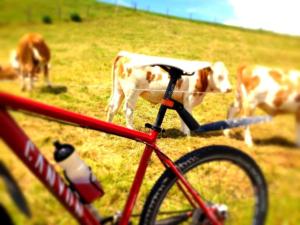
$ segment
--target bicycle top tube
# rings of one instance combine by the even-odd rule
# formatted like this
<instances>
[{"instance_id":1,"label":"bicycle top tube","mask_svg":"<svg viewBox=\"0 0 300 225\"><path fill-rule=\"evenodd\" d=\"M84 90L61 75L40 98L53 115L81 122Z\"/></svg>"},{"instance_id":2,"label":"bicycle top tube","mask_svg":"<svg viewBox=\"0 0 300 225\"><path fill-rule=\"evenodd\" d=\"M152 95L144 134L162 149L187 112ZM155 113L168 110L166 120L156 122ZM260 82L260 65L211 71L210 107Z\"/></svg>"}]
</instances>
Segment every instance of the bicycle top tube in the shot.
<instances>
[{"instance_id":1,"label":"bicycle top tube","mask_svg":"<svg viewBox=\"0 0 300 225\"><path fill-rule=\"evenodd\" d=\"M168 107L162 103L159 109L154 125L148 126L150 128L154 131L149 134L121 126L91 117L77 113L57 107L49 105L33 100L27 98L21 97L6 93L0 91L0 107L2 107L29 112L47 117L58 121L67 123L74 126L79 126L84 128L96 130L101 131L119 136L125 137L131 139L142 142L150 143L154 143L156 139L158 134L161 130L161 125ZM163 64L154 64L148 66L160 66L164 69L170 74L171 78L170 80L163 99L171 99L177 80L181 78L182 75L193 75L190 73L185 73L182 68L175 66Z\"/></svg>"},{"instance_id":2,"label":"bicycle top tube","mask_svg":"<svg viewBox=\"0 0 300 225\"><path fill-rule=\"evenodd\" d=\"M107 133L112 134L123 137L150 144L154 143L157 137L158 132L151 132L150 134L143 132L127 128L126 127L107 122L93 117L88 116L50 105L26 98L13 95L6 93L0 91L0 108L6 108L14 110L18 110L35 114L51 119L55 120L59 122L63 122L73 126L79 126L83 128L100 131Z\"/></svg>"}]
</instances>

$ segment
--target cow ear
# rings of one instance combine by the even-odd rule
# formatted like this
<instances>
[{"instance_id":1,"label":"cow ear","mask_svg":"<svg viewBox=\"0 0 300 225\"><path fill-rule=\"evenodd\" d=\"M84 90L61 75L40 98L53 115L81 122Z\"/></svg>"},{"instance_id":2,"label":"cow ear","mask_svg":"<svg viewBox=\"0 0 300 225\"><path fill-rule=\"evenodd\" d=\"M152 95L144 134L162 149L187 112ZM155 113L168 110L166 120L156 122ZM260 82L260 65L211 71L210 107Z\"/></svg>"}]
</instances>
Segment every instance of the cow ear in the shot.
<instances>
[{"instance_id":1,"label":"cow ear","mask_svg":"<svg viewBox=\"0 0 300 225\"><path fill-rule=\"evenodd\" d=\"M199 69L199 74L201 78L201 80L209 78L207 77L212 74L213 70L212 71L211 67L206 67L204 68L200 70Z\"/></svg>"},{"instance_id":2,"label":"cow ear","mask_svg":"<svg viewBox=\"0 0 300 225\"><path fill-rule=\"evenodd\" d=\"M207 89L208 83L208 77L210 73L209 69L207 69L211 67L207 67L202 69L201 68L198 72L198 75L196 87L198 91L203 92Z\"/></svg>"},{"instance_id":3,"label":"cow ear","mask_svg":"<svg viewBox=\"0 0 300 225\"><path fill-rule=\"evenodd\" d=\"M204 68L204 69L207 74L207 75L211 75L213 72L212 68L211 67L208 67Z\"/></svg>"},{"instance_id":4,"label":"cow ear","mask_svg":"<svg viewBox=\"0 0 300 225\"><path fill-rule=\"evenodd\" d=\"M199 74L201 77L205 77L211 74L212 74L213 70L212 71L211 67L207 67L203 68L204 69L199 70Z\"/></svg>"}]
</instances>

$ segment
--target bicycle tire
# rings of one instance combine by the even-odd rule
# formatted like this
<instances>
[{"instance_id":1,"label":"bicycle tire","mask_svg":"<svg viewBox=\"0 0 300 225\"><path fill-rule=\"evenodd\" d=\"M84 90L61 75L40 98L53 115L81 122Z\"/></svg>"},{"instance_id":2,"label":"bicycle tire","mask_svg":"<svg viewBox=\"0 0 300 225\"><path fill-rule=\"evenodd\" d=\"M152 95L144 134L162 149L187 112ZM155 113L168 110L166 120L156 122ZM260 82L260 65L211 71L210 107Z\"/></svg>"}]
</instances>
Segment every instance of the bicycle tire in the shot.
<instances>
[{"instance_id":1,"label":"bicycle tire","mask_svg":"<svg viewBox=\"0 0 300 225\"><path fill-rule=\"evenodd\" d=\"M209 173L215 173L221 171L226 171L230 174L224 174L221 178L228 178L226 187L239 178L241 171L246 176L245 180L249 182L252 189L254 199L253 206L249 209L250 213L248 216L243 205L248 201L248 195L251 191L247 189L240 196L245 203L241 203L242 210L230 205L228 208L228 214L224 224L263 225L266 218L268 206L268 194L267 185L260 169L254 160L246 154L239 150L228 146L220 146L214 145L197 149L183 156L175 162L176 166L181 170L184 175L206 202L215 201L223 198L206 193L202 189L199 193L198 186L201 190L201 186L193 184L188 177L188 173L202 166L203 167L197 174L197 178L201 171L206 177L200 177L204 179L208 178ZM179 212L171 217L158 219L162 207L165 215L168 209L176 206L180 201L179 205L184 204L176 191L176 182L177 178L170 169L166 169L164 173L160 177L155 184L149 194L143 208L139 225L170 224L212 224L204 222L203 215L201 219L197 217L196 221L191 216L182 222L179 222L183 211L171 209L169 210ZM226 201L217 203L229 203L240 204L236 200L239 194L235 192L242 189L238 186L233 186L236 190L232 193L222 192L230 198ZM205 169L204 165L215 162L220 165L224 163L228 163L229 167L209 168ZM169 200L168 197L176 198L175 203L169 202L165 206L164 202ZM231 167L238 169L238 173L234 174L234 177L230 177L232 171ZM243 221L249 217L250 223ZM214 183L216 177L212 180L208 182ZM167 218L175 218L175 222L171 220ZM245 181L238 183L243 186ZM210 199L206 199L205 195L209 196ZM173 193L172 188L175 188L174 195ZM239 218L245 214L245 218ZM200 180L200 184L205 181ZM213 187L210 191L215 191ZM229 197L232 195L237 195L234 197ZM194 222L187 222L191 220Z\"/></svg>"}]
</instances>

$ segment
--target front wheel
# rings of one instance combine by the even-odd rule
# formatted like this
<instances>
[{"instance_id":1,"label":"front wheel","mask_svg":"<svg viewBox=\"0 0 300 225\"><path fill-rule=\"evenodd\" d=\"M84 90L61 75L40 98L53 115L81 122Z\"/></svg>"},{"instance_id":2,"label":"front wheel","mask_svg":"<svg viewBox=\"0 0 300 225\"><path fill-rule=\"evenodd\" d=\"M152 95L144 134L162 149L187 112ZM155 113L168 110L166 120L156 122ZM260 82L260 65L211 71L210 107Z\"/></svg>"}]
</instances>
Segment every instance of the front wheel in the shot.
<instances>
[{"instance_id":1,"label":"front wheel","mask_svg":"<svg viewBox=\"0 0 300 225\"><path fill-rule=\"evenodd\" d=\"M268 199L268 195L266 183L262 173L255 161L246 154L236 149L226 146L208 146L193 151L185 155L175 162L176 166L181 170L185 177L209 207L214 210L221 224L238 225L263 225L267 214ZM200 208L189 202L181 189L177 178L171 170L167 169L157 181L150 193L145 203L141 216L140 225L170 225L181 224L204 225L211 225Z\"/></svg>"}]
</instances>

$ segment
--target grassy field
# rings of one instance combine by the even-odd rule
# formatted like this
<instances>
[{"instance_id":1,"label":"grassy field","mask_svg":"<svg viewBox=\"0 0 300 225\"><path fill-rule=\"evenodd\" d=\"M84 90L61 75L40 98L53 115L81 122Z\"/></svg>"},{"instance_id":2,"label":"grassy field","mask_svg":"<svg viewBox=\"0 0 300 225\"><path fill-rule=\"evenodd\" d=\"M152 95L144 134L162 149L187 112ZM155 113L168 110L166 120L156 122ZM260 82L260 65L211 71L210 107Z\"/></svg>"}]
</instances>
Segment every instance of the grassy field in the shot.
<instances>
[{"instance_id":1,"label":"grassy field","mask_svg":"<svg viewBox=\"0 0 300 225\"><path fill-rule=\"evenodd\" d=\"M8 63L9 51L14 48L21 35L28 32L37 32L43 34L52 51L51 72L51 79L56 87L65 87L66 91L57 93L43 88L42 75L32 93L21 93L18 81L0 82L0 90L27 97L102 119L106 118L104 110L111 92L111 70L112 60L119 50L127 50L147 54L189 59L216 61L221 60L225 62L230 72L231 83L236 84L235 71L240 63L257 63L272 66L300 69L300 38L280 35L259 31L252 31L155 15L88 1L39 1L35 0L21 1L0 0L0 64ZM165 137L159 139L158 144L174 160L193 149L212 144L225 144L239 148L251 155L263 169L269 185L270 197L270 206L267 225L296 225L300 223L300 150L294 147L295 134L293 117L288 115L276 118L270 123L253 126L252 133L257 146L248 149L242 140L225 138L221 133L187 138L179 133L180 122L174 113L168 113L164 125L167 131ZM67 126L35 118L15 112L15 117L48 159L54 164L52 142L58 139L74 145L79 153L92 168L104 187L106 195L94 204L101 208L101 214L110 214L122 209L142 150L143 145L113 136L106 136L100 133ZM4 190L4 185L0 182L0 201L8 208L16 224L36 224L62 225L77 224L58 203L10 152L3 142L0 142L1 158L11 170L17 179L29 202L34 216L29 220L20 214ZM201 123L225 118L227 108L233 99L234 94L208 94L202 104L193 111L195 116ZM154 121L157 108L140 98L135 113L135 125L137 129L144 130L144 123ZM152 160L135 211L140 211L147 193L163 169L156 158ZM79 12L85 20L81 23L73 23L68 20L70 12ZM41 18L46 14L50 15L55 22L50 25L41 24ZM120 111L113 122L124 125L124 116ZM32 4L41 8L27 11Z\"/></svg>"}]
</instances>

